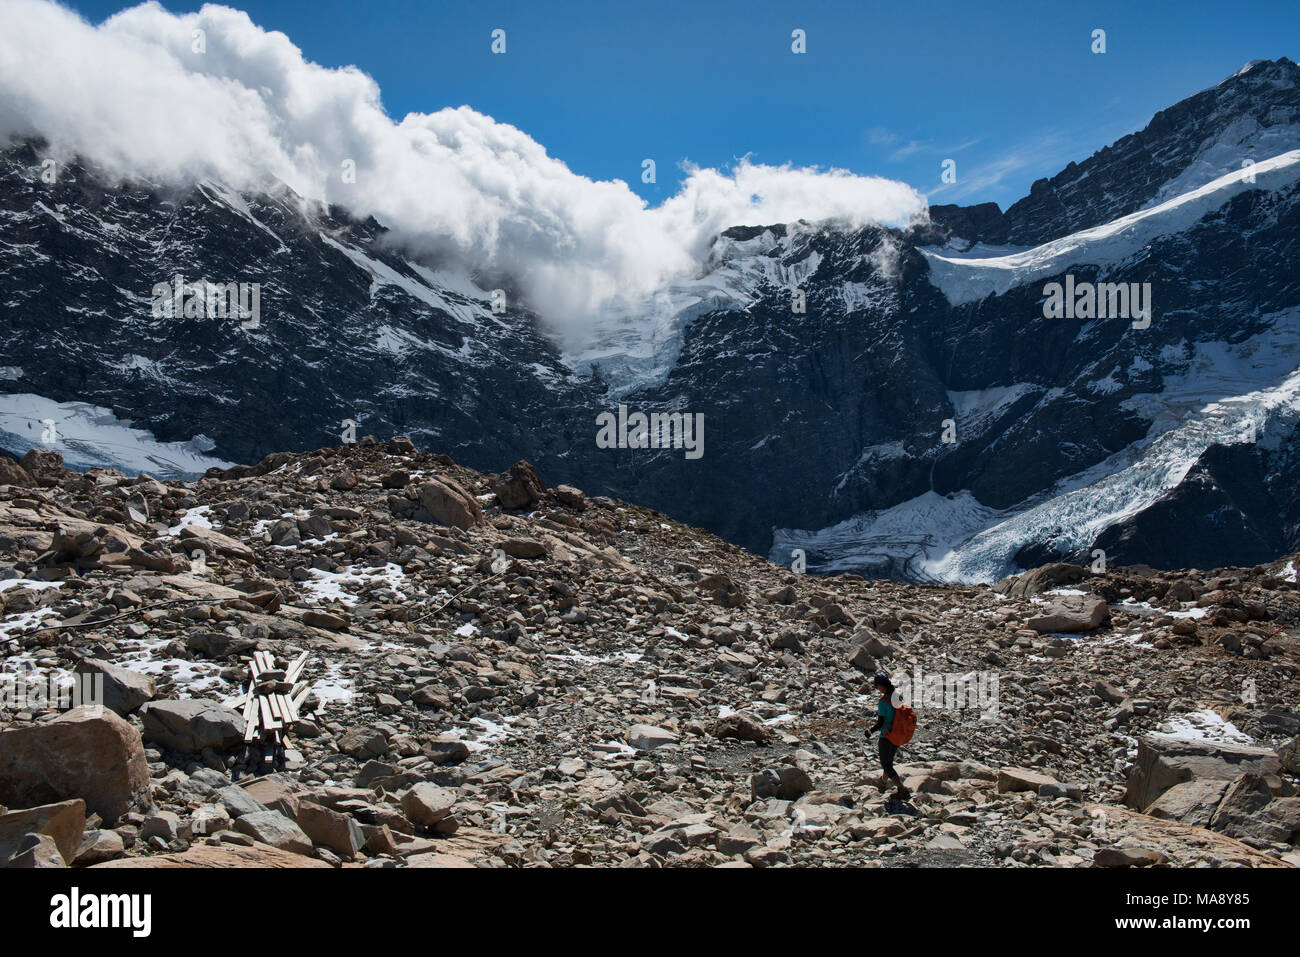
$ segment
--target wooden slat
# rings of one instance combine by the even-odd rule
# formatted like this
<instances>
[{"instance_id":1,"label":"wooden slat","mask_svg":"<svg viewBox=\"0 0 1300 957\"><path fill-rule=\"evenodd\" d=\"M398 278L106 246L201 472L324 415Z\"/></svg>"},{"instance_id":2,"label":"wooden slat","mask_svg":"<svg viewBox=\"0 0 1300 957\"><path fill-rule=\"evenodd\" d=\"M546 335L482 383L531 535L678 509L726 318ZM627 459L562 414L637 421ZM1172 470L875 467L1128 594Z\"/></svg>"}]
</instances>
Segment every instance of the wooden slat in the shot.
<instances>
[{"instance_id":1,"label":"wooden slat","mask_svg":"<svg viewBox=\"0 0 1300 957\"><path fill-rule=\"evenodd\" d=\"M263 729L269 731L282 727L282 723L274 718L271 713L269 700L267 696L259 696L258 700L261 710Z\"/></svg>"},{"instance_id":2,"label":"wooden slat","mask_svg":"<svg viewBox=\"0 0 1300 957\"><path fill-rule=\"evenodd\" d=\"M305 666L308 656L308 652L304 651L293 663L286 672L286 681L291 684L295 682Z\"/></svg>"},{"instance_id":3,"label":"wooden slat","mask_svg":"<svg viewBox=\"0 0 1300 957\"><path fill-rule=\"evenodd\" d=\"M258 707L252 684L245 693L245 700L243 708L243 715L246 728L244 741L252 741L256 735L257 729Z\"/></svg>"},{"instance_id":4,"label":"wooden slat","mask_svg":"<svg viewBox=\"0 0 1300 957\"><path fill-rule=\"evenodd\" d=\"M273 718L283 721L284 715L280 708L279 695L271 694L266 696L271 713Z\"/></svg>"},{"instance_id":5,"label":"wooden slat","mask_svg":"<svg viewBox=\"0 0 1300 957\"><path fill-rule=\"evenodd\" d=\"M288 697L284 695L279 695L280 705L286 724L294 722L298 719L297 710L294 706L292 700Z\"/></svg>"}]
</instances>

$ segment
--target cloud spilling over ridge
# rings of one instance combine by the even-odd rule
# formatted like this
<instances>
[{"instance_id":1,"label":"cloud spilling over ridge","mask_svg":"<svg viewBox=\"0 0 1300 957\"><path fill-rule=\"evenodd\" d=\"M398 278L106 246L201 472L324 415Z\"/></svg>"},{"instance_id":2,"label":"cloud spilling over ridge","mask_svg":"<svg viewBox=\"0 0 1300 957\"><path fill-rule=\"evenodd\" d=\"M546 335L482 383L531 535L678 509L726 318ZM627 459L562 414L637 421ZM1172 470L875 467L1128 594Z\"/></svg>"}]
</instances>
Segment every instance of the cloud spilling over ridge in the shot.
<instances>
[{"instance_id":1,"label":"cloud spilling over ridge","mask_svg":"<svg viewBox=\"0 0 1300 957\"><path fill-rule=\"evenodd\" d=\"M473 267L512 275L538 310L556 319L583 314L616 295L639 296L673 276L692 273L717 232L732 225L830 219L900 225L925 216L926 198L904 183L838 171L765 166L742 161L728 172L690 167L678 194L651 209L622 181L599 182L575 174L524 132L466 107L409 115L396 122L384 112L377 83L355 67L328 69L307 61L286 35L257 27L242 11L209 4L196 14L172 15L154 1L123 11L97 27L48 0L5 0L0 5L0 135L43 135L57 153L81 155L118 175L181 183L211 177L241 189L260 189L277 178L304 196L341 205L360 216L372 214L407 245L454 255ZM355 162L355 183L344 182L343 161ZM203 30L205 52L193 51L195 30Z\"/></svg>"}]
</instances>

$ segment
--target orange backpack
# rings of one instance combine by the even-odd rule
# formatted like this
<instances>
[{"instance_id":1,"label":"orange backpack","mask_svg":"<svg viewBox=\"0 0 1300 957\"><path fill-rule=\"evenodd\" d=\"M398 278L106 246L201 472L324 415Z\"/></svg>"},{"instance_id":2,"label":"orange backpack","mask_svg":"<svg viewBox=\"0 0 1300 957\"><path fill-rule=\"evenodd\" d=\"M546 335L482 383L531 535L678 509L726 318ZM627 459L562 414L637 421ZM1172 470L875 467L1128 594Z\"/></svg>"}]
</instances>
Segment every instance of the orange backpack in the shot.
<instances>
[{"instance_id":1,"label":"orange backpack","mask_svg":"<svg viewBox=\"0 0 1300 957\"><path fill-rule=\"evenodd\" d=\"M902 705L896 709L890 730L884 737L896 746L902 746L906 744L912 739L917 723L917 717L915 712L910 706Z\"/></svg>"}]
</instances>

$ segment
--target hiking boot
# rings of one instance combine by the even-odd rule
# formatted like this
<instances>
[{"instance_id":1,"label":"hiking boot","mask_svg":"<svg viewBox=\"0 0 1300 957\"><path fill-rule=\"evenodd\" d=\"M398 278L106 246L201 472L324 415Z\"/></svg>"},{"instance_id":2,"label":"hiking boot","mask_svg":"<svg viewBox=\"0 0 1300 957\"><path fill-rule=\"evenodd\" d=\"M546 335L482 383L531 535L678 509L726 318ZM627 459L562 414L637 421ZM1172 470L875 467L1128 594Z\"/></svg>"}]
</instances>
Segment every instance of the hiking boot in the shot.
<instances>
[{"instance_id":1,"label":"hiking boot","mask_svg":"<svg viewBox=\"0 0 1300 957\"><path fill-rule=\"evenodd\" d=\"M894 793L894 797L900 800L906 800L912 796L912 792L904 786L899 786Z\"/></svg>"}]
</instances>

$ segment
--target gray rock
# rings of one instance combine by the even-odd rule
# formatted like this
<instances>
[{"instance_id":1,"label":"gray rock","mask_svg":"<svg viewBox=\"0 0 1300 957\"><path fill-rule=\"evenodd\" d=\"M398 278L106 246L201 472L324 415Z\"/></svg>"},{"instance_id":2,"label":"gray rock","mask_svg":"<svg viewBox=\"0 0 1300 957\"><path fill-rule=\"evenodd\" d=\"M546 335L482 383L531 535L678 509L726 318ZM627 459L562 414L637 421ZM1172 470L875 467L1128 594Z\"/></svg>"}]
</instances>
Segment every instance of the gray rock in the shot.
<instances>
[{"instance_id":1,"label":"gray rock","mask_svg":"<svg viewBox=\"0 0 1300 957\"><path fill-rule=\"evenodd\" d=\"M25 836L20 844L6 861L0 862L0 866L7 868L24 869L66 868L68 866L62 855L54 838L46 834L29 833Z\"/></svg>"},{"instance_id":2,"label":"gray rock","mask_svg":"<svg viewBox=\"0 0 1300 957\"><path fill-rule=\"evenodd\" d=\"M1210 778L1187 781L1177 784L1165 791L1145 809L1145 813L1157 818L1175 820L1193 826L1208 827L1211 819L1230 783L1227 779Z\"/></svg>"},{"instance_id":3,"label":"gray rock","mask_svg":"<svg viewBox=\"0 0 1300 957\"><path fill-rule=\"evenodd\" d=\"M142 712L144 741L158 744L170 751L186 754L200 754L204 748L212 748L217 751L227 751L243 745L244 724L242 715L214 702L196 699L156 701L146 705Z\"/></svg>"},{"instance_id":4,"label":"gray rock","mask_svg":"<svg viewBox=\"0 0 1300 957\"><path fill-rule=\"evenodd\" d=\"M1052 604L1044 614L1030 618L1026 623L1026 627L1041 633L1050 632L1073 633L1090 631L1107 622L1110 617L1109 609L1104 599L1096 596L1067 596Z\"/></svg>"},{"instance_id":5,"label":"gray rock","mask_svg":"<svg viewBox=\"0 0 1300 957\"><path fill-rule=\"evenodd\" d=\"M154 681L147 676L97 659L86 658L77 664L76 673L91 676L93 681L97 676L102 676L105 707L123 716L133 713L155 696Z\"/></svg>"},{"instance_id":6,"label":"gray rock","mask_svg":"<svg viewBox=\"0 0 1300 957\"><path fill-rule=\"evenodd\" d=\"M231 785L221 789L217 793L217 797L223 807L232 818L236 818L253 813L267 811L266 807L251 797L243 788L236 785Z\"/></svg>"},{"instance_id":7,"label":"gray rock","mask_svg":"<svg viewBox=\"0 0 1300 957\"><path fill-rule=\"evenodd\" d=\"M1300 801L1294 798L1276 799L1262 776L1253 772L1247 772L1235 779L1228 787L1223 798L1211 817L1208 828L1238 839L1252 839L1284 844L1291 843L1300 828Z\"/></svg>"},{"instance_id":8,"label":"gray rock","mask_svg":"<svg viewBox=\"0 0 1300 957\"><path fill-rule=\"evenodd\" d=\"M87 832L77 853L74 862L76 866L89 866L122 857L125 851L123 838L113 830L100 829Z\"/></svg>"},{"instance_id":9,"label":"gray rock","mask_svg":"<svg viewBox=\"0 0 1300 957\"><path fill-rule=\"evenodd\" d=\"M1128 779L1124 803L1135 810L1144 811L1159 797L1175 785L1194 780L1210 779L1231 781L1248 771L1260 774L1276 774L1281 766L1278 756L1269 749L1181 739L1162 735L1147 735L1139 739L1138 754Z\"/></svg>"},{"instance_id":10,"label":"gray rock","mask_svg":"<svg viewBox=\"0 0 1300 957\"><path fill-rule=\"evenodd\" d=\"M195 835L211 835L230 828L232 823L232 818L229 811L222 804L204 804L195 809L191 817L190 826L191 832Z\"/></svg>"},{"instance_id":11,"label":"gray rock","mask_svg":"<svg viewBox=\"0 0 1300 957\"><path fill-rule=\"evenodd\" d=\"M337 740L337 747L342 752L360 760L383 756L388 750L387 738L383 733L373 728L358 726L348 730Z\"/></svg>"},{"instance_id":12,"label":"gray rock","mask_svg":"<svg viewBox=\"0 0 1300 957\"><path fill-rule=\"evenodd\" d=\"M275 811L265 810L241 815L234 823L234 829L253 838L258 841L286 851L310 856L313 844L300 827L291 819Z\"/></svg>"},{"instance_id":13,"label":"gray rock","mask_svg":"<svg viewBox=\"0 0 1300 957\"><path fill-rule=\"evenodd\" d=\"M169 843L179 837L181 824L178 815L173 812L165 810L160 810L146 820L140 828L139 838L146 841L153 837L159 837Z\"/></svg>"},{"instance_id":14,"label":"gray rock","mask_svg":"<svg viewBox=\"0 0 1300 957\"><path fill-rule=\"evenodd\" d=\"M645 724L633 724L625 734L625 741L629 746L638 750L649 751L678 741L678 736L672 732L662 728Z\"/></svg>"},{"instance_id":15,"label":"gray rock","mask_svg":"<svg viewBox=\"0 0 1300 957\"><path fill-rule=\"evenodd\" d=\"M999 793L1028 791L1036 794L1043 786L1058 785L1059 781L1048 775L1023 768L1015 767L1007 767L1000 770L998 774L996 788Z\"/></svg>"}]
</instances>

